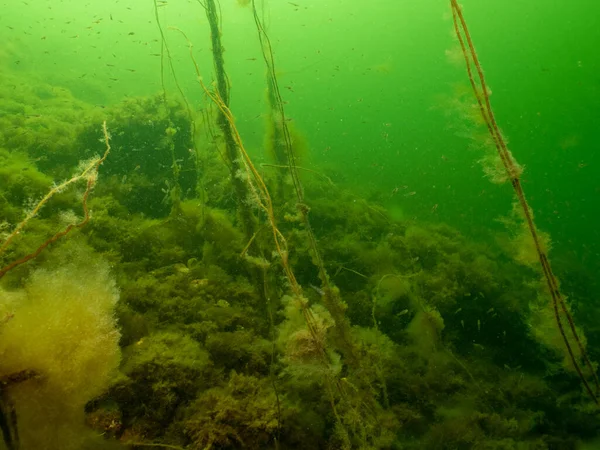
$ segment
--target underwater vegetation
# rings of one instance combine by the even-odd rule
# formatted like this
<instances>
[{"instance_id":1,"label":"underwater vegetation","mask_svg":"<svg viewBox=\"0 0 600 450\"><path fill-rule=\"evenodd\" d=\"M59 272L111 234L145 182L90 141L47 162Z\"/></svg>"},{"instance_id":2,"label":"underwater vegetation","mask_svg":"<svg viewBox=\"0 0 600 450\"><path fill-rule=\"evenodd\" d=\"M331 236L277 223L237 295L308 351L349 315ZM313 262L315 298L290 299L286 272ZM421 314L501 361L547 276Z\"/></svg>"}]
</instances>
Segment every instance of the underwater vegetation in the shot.
<instances>
[{"instance_id":1,"label":"underwater vegetation","mask_svg":"<svg viewBox=\"0 0 600 450\"><path fill-rule=\"evenodd\" d=\"M470 83L477 101L479 111L495 147L506 177L506 181L510 181L520 207L519 211L522 216L523 226L527 231L535 251L528 252L536 254L552 301L557 328L560 333L566 349L570 362L580 378L587 392L596 404L599 404L597 396L600 389L600 382L586 351L579 332L574 324L573 318L561 293L558 281L553 272L548 256L549 238L538 230L535 225L532 211L526 199L521 180L523 169L516 161L508 148L496 122L489 98L489 90L486 84L484 76L460 6L456 0L451 0L454 26L466 64ZM596 392L592 391L591 384L581 369L587 366ZM530 262L526 252L520 252L517 257L525 263ZM473 65L476 69L479 85L475 81L473 73ZM500 176L491 177L499 182L503 181ZM518 247L522 249L528 248L524 242ZM578 357L574 354L578 350Z\"/></svg>"},{"instance_id":2,"label":"underwater vegetation","mask_svg":"<svg viewBox=\"0 0 600 450\"><path fill-rule=\"evenodd\" d=\"M508 244L476 242L449 225L394 218L380 205L337 185L327 175L301 166L300 154L310 146L289 123L277 78L276 61L261 11L254 1L237 1L252 13L265 66L266 108L265 152L271 164L258 165L239 132L232 109L217 2L207 0L201 3L209 24L215 83L204 81L189 38L180 30L172 30L187 43L204 102L197 111L178 88L145 97L130 97L100 110L74 98L68 91L3 72L0 81L4 103L0 124L0 448L31 450L128 448L215 449L560 449L593 448L600 428L596 368L586 337L549 263L550 238L536 227L520 181L521 171L496 124L483 74L460 6L451 0L455 30L475 100L475 120L489 135L485 143L497 152L483 158L490 179L511 183L517 203L508 220L512 237ZM174 71L163 28L156 13L161 42L162 78Z\"/></svg>"}]
</instances>

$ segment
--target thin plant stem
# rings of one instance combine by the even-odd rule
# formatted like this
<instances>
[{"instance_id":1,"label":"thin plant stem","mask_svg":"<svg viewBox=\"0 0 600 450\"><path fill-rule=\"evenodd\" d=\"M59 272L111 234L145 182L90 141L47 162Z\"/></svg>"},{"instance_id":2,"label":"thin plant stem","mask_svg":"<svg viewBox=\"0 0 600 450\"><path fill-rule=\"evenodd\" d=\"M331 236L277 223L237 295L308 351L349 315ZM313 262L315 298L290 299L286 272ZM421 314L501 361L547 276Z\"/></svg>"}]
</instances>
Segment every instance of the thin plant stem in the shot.
<instances>
[{"instance_id":1,"label":"thin plant stem","mask_svg":"<svg viewBox=\"0 0 600 450\"><path fill-rule=\"evenodd\" d=\"M58 232L41 244L35 251L0 268L0 279L8 272L16 267L29 261L35 258L45 249L51 244L70 233L75 228L81 228L89 222L90 218L90 214L87 202L90 194L97 180L97 176L99 167L106 159L111 149L109 141L110 137L107 130L106 121L104 121L102 128L106 149L102 157L94 159L87 165L81 173L62 183L54 187L48 192L13 230L0 248L0 256L8 246L23 230L32 218L34 218L45 204L55 195L61 192L72 184L84 179L88 181L83 197L82 202L84 217L80 222L73 224L69 224L65 229Z\"/></svg>"},{"instance_id":2,"label":"thin plant stem","mask_svg":"<svg viewBox=\"0 0 600 450\"><path fill-rule=\"evenodd\" d=\"M556 323L572 363L587 392L595 403L599 405L598 394L600 387L600 382L576 329L573 318L566 305L564 298L559 289L557 279L553 273L549 259L543 247L528 203L520 180L521 170L508 148L497 124L490 101L489 92L479 60L465 20L457 0L450 0L453 17L454 29L462 51L470 84L475 95L480 113L484 121L513 188L525 219L525 223L533 240L545 280L551 296ZM568 338L561 317L562 312L568 324L572 336L576 343L583 361L583 366L587 365L593 377L596 393L593 392L578 362ZM473 69L473 65L477 74L477 82Z\"/></svg>"}]
</instances>

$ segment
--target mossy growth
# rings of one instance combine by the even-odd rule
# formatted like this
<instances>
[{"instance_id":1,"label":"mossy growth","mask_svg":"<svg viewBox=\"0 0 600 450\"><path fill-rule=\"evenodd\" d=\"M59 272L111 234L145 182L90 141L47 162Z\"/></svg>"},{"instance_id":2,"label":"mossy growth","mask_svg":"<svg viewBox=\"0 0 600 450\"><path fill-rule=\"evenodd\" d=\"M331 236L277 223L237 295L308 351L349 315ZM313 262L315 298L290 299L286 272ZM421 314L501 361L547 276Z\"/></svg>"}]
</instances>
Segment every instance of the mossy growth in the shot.
<instances>
[{"instance_id":1,"label":"mossy growth","mask_svg":"<svg viewBox=\"0 0 600 450\"><path fill-rule=\"evenodd\" d=\"M179 408L185 406L205 384L212 365L208 352L197 342L186 335L175 331L160 331L144 337L124 349L124 362L122 369L124 376L113 385L109 394L117 404L121 413L120 419L124 427L129 429L135 424L135 430L140 436L129 433L123 440L141 440L141 435L146 439L151 439L165 431L173 420Z\"/></svg>"},{"instance_id":2,"label":"mossy growth","mask_svg":"<svg viewBox=\"0 0 600 450\"><path fill-rule=\"evenodd\" d=\"M32 371L36 376L25 381L4 387L16 411L21 446L24 450L43 449L51 450L92 448L100 445L102 439L84 427L84 409L87 402L106 391L114 379L120 359L119 340L113 309L118 299L118 290L106 264L81 243L73 242L54 252L45 265L32 273L21 291L0 291L0 303L3 310L10 312L11 318L0 329L0 357L2 361L0 376L5 377L23 371Z\"/></svg>"},{"instance_id":3,"label":"mossy growth","mask_svg":"<svg viewBox=\"0 0 600 450\"><path fill-rule=\"evenodd\" d=\"M391 216L379 205L335 184L332 173L300 169L312 225L324 263L352 327L345 337L354 350L351 362L336 335L336 316L325 307L325 298L295 203L275 202L276 221L288 243L289 261L304 292L292 301L277 258L271 255L269 227L257 227L257 242L266 243L264 254L243 251L247 244L235 215L236 200L227 167L219 157L223 140L216 136L192 136L187 112L174 102L165 107L160 97L146 97L105 108L115 156L100 167L98 184L89 202L93 220L66 240L83 238L110 263L122 295L116 308L123 350L122 375L109 383L102 369L87 379L91 391L75 400L78 405L87 404L87 421L96 431L132 447L152 444L185 448L349 448L374 449L469 448L575 448L577 440L591 439L597 432L597 411L584 401L576 376L564 370L550 340L542 344L536 333L549 337L553 326L535 271L514 263L511 245L502 249L494 240L480 245L449 226ZM0 210L11 224L19 220L23 200L44 194L52 180L71 173L77 161L103 149L97 121L80 128L89 108L73 106L80 116L72 130L47 148L52 156L44 161L45 141L55 135L43 126L54 124L41 117L0 117L6 127L36 122L31 139L3 127L0 148L1 175ZM49 251L5 277L0 314L0 349L19 353L7 333L26 318L16 305L34 304L27 289L18 289L31 270L30 284L63 268ZM61 195L32 222L3 257L7 262L37 245L60 228L57 210L75 210L82 202L76 188ZM118 338L113 317L101 314L79 325L78 310L62 313L69 301L42 317L30 308L40 322L60 314L65 334L75 326L90 327L103 316L114 345ZM65 414L63 423L51 413L45 419L60 435L77 417L78 443L108 445L106 440L88 438L79 406L76 415ZM95 257L91 257L68 277L54 276L46 286L62 280L75 285L94 284ZM13 398L18 389L43 388L43 378L33 378L6 388L17 410L33 401ZM170 149L174 143L182 190L180 207L172 212L174 170ZM27 98L11 99L9 115L25 114ZM114 368L119 358L106 350L102 368ZM276 185L275 168L264 168L269 189ZM44 86L36 88L38 99L53 96ZM303 311L313 316L315 329L309 331ZM49 356L61 340L45 343ZM57 442L71 444L67 431ZM198 153L190 152L192 138L198 145ZM32 335L39 336L48 325L44 323ZM253 269L265 276L257 284ZM58 101L69 97L68 92L60 92ZM114 285L104 277L104 290ZM85 340L70 345L89 345Z\"/></svg>"},{"instance_id":4,"label":"mossy growth","mask_svg":"<svg viewBox=\"0 0 600 450\"><path fill-rule=\"evenodd\" d=\"M3 188L0 197L0 211L4 220L10 223L17 223L22 219L23 211L22 205L33 201L41 197L47 192L53 181L49 176L39 171L26 153L19 151L10 151L6 149L0 148L0 183Z\"/></svg>"},{"instance_id":5,"label":"mossy growth","mask_svg":"<svg viewBox=\"0 0 600 450\"><path fill-rule=\"evenodd\" d=\"M276 448L274 443L278 436L283 413L288 421L293 410L281 409L283 398L278 399L268 380L232 372L227 383L221 387L214 387L202 393L188 409L187 418L183 424L185 434L189 441L188 448L195 450L210 448L232 449L239 448Z\"/></svg>"},{"instance_id":6,"label":"mossy growth","mask_svg":"<svg viewBox=\"0 0 600 450\"><path fill-rule=\"evenodd\" d=\"M41 168L54 178L63 178L68 176L71 167L77 164L82 149L77 146L77 138L90 122L101 124L99 111L74 97L68 89L49 85L45 82L7 71L0 73L0 89L3 100L2 113L0 117L0 147L25 152L32 158L36 160Z\"/></svg>"},{"instance_id":7,"label":"mossy growth","mask_svg":"<svg viewBox=\"0 0 600 450\"><path fill-rule=\"evenodd\" d=\"M103 177L109 178L99 188L100 193L110 192L131 212L143 212L147 217L157 218L167 216L173 204L173 197L175 190L182 190L178 193L184 200L195 197L197 189L199 167L193 147L192 127L189 116L182 103L171 100L165 105L162 95L145 97L129 98L120 103L106 108L105 114L111 138L111 156L102 166ZM80 148L85 149L84 154L88 157L97 152L102 138L98 122L90 122L88 126L77 135L75 141Z\"/></svg>"}]
</instances>

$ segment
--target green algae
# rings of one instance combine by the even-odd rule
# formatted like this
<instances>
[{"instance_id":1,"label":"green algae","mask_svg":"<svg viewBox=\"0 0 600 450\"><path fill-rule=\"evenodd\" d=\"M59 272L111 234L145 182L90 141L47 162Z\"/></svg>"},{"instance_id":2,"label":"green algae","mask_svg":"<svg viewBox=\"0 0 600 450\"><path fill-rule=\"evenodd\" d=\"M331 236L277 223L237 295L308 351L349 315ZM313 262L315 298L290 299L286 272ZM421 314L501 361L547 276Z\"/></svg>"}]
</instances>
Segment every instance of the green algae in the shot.
<instances>
[{"instance_id":1,"label":"green algae","mask_svg":"<svg viewBox=\"0 0 600 450\"><path fill-rule=\"evenodd\" d=\"M598 413L581 390L576 376L563 360L547 300L534 271L513 261L515 240L503 246L501 237L485 242L472 240L451 226L389 214L379 200L339 186L320 170L302 171L303 195L310 200L310 226L339 304L330 307L302 213L294 201L290 182L277 167L260 168L268 186L278 193L275 208L278 228L288 241L289 261L303 290L301 299L291 295L279 255L275 255L265 214L248 198L236 199L222 154L223 137L195 137L193 123L185 104L161 96L131 97L100 110L74 98L68 90L3 74L6 101L0 115L0 213L8 228L22 220L23 206L43 196L55 181L72 175L78 163L103 150L100 123L106 118L113 152L100 169L100 179L88 202L93 219L71 239L83 240L110 265L121 294L114 311L118 320L122 358L119 376L87 403L88 424L105 437L106 446L119 442L130 449L150 445L191 449L221 448L500 449L573 448L596 435ZM2 266L37 247L64 225L64 214L81 209L82 186L58 194L2 257ZM6 289L17 289L61 248L54 244L44 253L2 280ZM246 201L260 223L253 238L262 252L247 252L249 243L236 207ZM0 320L0 339L13 314L12 301L3 301ZM267 150L277 154L274 127L266 131ZM310 155L309 143L298 137L295 146ZM598 326L587 320L581 323L587 334ZM14 409L28 408L15 399ZM192 149L200 141L201 157ZM71 267L72 277L83 277Z\"/></svg>"}]
</instances>

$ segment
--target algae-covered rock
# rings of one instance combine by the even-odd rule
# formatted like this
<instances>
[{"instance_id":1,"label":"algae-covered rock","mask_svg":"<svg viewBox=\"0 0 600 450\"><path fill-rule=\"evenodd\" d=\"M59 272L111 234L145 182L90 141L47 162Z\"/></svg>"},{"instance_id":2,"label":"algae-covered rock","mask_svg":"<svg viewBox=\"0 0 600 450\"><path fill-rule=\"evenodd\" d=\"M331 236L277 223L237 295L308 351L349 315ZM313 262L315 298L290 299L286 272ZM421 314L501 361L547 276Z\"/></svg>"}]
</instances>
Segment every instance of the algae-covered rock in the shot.
<instances>
[{"instance_id":1,"label":"algae-covered rock","mask_svg":"<svg viewBox=\"0 0 600 450\"><path fill-rule=\"evenodd\" d=\"M123 424L128 428L135 424L137 430L149 438L163 433L173 420L178 410L194 398L199 389L206 383L206 377L212 365L208 352L200 344L184 334L170 331L161 331L144 337L124 349L122 371L126 377L120 380L112 387L110 395L117 403L121 412Z\"/></svg>"}]
</instances>

